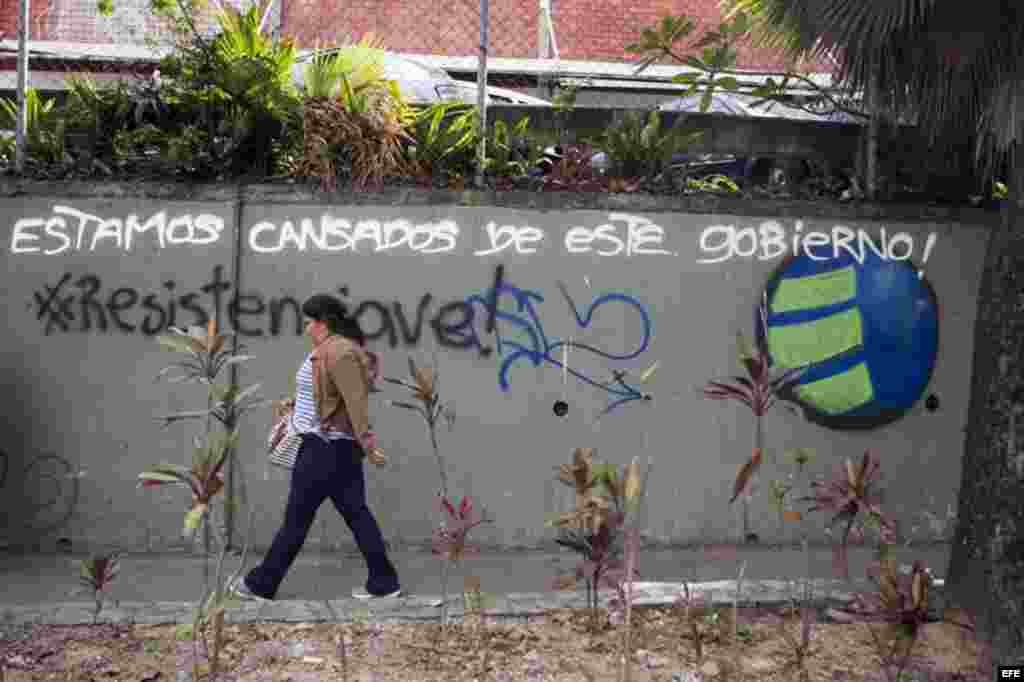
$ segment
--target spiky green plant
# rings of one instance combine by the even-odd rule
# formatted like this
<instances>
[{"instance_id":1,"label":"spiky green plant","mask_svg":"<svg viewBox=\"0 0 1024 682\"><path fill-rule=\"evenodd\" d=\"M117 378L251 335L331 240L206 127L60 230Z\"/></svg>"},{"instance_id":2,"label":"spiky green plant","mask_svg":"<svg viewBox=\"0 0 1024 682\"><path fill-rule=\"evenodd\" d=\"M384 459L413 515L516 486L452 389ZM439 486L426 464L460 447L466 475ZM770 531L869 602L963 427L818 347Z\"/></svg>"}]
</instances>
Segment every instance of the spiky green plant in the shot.
<instances>
[{"instance_id":1,"label":"spiky green plant","mask_svg":"<svg viewBox=\"0 0 1024 682\"><path fill-rule=\"evenodd\" d=\"M64 148L63 139L64 123L63 118L57 115L54 99L44 99L36 89L28 87L25 94L26 128L26 151L29 156L41 162L48 163L58 162L62 159ZM16 130L18 126L18 101L8 98L0 98L0 129Z\"/></svg>"},{"instance_id":2,"label":"spiky green plant","mask_svg":"<svg viewBox=\"0 0 1024 682\"><path fill-rule=\"evenodd\" d=\"M697 142L703 133L699 131L687 131L677 126L667 130L662 128L662 113L652 109L645 117L635 112L627 112L620 123L609 126L600 141L612 159L612 174L622 177L649 177L659 172L674 153L678 152Z\"/></svg>"}]
</instances>

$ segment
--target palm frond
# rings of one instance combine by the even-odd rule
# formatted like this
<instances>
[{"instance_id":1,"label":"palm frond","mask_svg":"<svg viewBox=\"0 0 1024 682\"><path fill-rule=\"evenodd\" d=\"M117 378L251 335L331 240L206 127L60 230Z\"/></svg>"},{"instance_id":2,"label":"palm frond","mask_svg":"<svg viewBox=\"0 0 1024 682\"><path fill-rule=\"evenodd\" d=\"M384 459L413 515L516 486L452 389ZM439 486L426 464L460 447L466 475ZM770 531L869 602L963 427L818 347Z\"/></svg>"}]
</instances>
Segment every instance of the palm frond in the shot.
<instances>
[{"instance_id":1,"label":"palm frond","mask_svg":"<svg viewBox=\"0 0 1024 682\"><path fill-rule=\"evenodd\" d=\"M1016 143L1024 140L1021 86L1024 82L1024 7L1013 0L1001 0L970 5L932 0L725 0L733 12L744 11L767 33L774 33L770 40L794 57L831 55L839 62L835 76L842 86L854 92L877 92L876 106L891 117L914 121L937 140L953 129L962 137L962 130L976 130L978 159L989 172L996 161Z\"/></svg>"}]
</instances>

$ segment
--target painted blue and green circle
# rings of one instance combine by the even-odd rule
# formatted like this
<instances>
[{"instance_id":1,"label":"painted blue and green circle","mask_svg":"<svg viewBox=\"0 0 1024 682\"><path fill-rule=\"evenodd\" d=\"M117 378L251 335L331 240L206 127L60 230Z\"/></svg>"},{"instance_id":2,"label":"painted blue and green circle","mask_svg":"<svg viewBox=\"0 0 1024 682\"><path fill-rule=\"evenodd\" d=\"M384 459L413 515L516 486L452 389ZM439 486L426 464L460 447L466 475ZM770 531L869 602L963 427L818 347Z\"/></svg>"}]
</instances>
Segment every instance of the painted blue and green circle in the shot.
<instances>
[{"instance_id":1,"label":"painted blue and green circle","mask_svg":"<svg viewBox=\"0 0 1024 682\"><path fill-rule=\"evenodd\" d=\"M767 281L765 299L768 308L766 338L762 338L774 365L807 368L796 385L794 395L812 421L832 429L868 429L890 423L902 417L919 399L929 383L937 356L939 307L932 288L909 261L887 260L868 250L861 263L849 252L834 254L831 246L808 247L808 253L786 259Z\"/></svg>"}]
</instances>

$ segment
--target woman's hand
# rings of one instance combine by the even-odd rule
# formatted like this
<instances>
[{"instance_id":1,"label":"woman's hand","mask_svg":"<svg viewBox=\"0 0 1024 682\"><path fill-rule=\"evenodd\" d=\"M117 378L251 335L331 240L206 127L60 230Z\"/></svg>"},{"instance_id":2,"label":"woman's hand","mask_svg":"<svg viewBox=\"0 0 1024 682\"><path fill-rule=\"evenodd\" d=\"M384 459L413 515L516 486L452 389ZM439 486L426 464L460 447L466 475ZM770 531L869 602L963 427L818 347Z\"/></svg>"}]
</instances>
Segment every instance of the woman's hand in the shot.
<instances>
[{"instance_id":1,"label":"woman's hand","mask_svg":"<svg viewBox=\"0 0 1024 682\"><path fill-rule=\"evenodd\" d=\"M383 451L379 448L374 448L371 450L367 451L366 459L376 466L381 467L385 466L387 463L387 458Z\"/></svg>"},{"instance_id":2,"label":"woman's hand","mask_svg":"<svg viewBox=\"0 0 1024 682\"><path fill-rule=\"evenodd\" d=\"M360 443L365 453L368 460L373 464L379 467L384 466L387 462L387 458L383 451L378 447L376 435L373 431L367 431L360 437Z\"/></svg>"},{"instance_id":3,"label":"woman's hand","mask_svg":"<svg viewBox=\"0 0 1024 682\"><path fill-rule=\"evenodd\" d=\"M275 420L293 411L295 401L291 398L286 398L272 402L272 412Z\"/></svg>"}]
</instances>

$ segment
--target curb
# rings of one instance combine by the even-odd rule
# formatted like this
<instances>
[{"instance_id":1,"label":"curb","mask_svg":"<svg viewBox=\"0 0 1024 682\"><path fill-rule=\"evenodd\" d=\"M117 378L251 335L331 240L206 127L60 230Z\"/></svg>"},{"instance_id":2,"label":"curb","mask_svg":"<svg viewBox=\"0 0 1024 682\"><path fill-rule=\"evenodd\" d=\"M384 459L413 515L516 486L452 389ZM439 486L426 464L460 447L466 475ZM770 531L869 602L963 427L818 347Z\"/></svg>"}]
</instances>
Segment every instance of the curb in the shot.
<instances>
[{"instance_id":1,"label":"curb","mask_svg":"<svg viewBox=\"0 0 1024 682\"><path fill-rule=\"evenodd\" d=\"M225 611L226 623L275 622L353 622L370 618L381 623L413 623L437 620L441 598L411 595L407 597L369 602L353 599L328 600L329 610L323 601L296 600L269 602L241 602ZM743 581L738 599L736 580L689 583L690 594L713 606L737 605L741 607L777 607L790 603L799 588L800 581ZM497 619L518 619L541 615L548 611L586 608L585 597L578 591L568 592L518 593L492 597L492 607L479 610L483 615ZM100 611L100 621L104 623L158 625L191 623L195 616L195 602L116 602ZM39 606L0 605L0 625L92 625L94 606L89 602L57 602ZM811 581L811 603L820 609L849 604L855 591L870 590L871 584L865 580L846 581L818 579ZM634 582L634 607L670 606L684 589L684 583L658 582ZM466 615L464 600L457 591L449 600L449 618L458 620ZM613 590L600 590L599 603L605 606L614 594ZM944 581L935 579L933 585L940 598Z\"/></svg>"}]
</instances>

